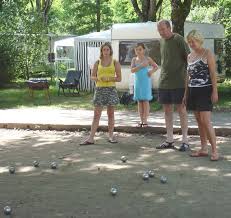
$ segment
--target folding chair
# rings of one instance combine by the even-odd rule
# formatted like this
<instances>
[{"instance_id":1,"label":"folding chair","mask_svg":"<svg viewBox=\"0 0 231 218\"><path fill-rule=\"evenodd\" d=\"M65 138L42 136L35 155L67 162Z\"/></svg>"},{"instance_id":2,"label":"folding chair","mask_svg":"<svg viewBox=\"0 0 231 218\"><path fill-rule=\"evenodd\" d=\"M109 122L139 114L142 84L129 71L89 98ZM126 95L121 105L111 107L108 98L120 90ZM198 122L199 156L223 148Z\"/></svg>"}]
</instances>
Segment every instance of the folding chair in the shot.
<instances>
[{"instance_id":1,"label":"folding chair","mask_svg":"<svg viewBox=\"0 0 231 218\"><path fill-rule=\"evenodd\" d=\"M58 80L60 81L59 84L58 95L60 95L60 90L61 88L64 96L65 96L71 95L74 96L77 94L79 94L80 89L79 88L80 76L81 78L82 71L76 70L68 70L67 75L64 81L60 79ZM67 91L66 93L65 90L69 90L68 91L68 95L67 95Z\"/></svg>"}]
</instances>

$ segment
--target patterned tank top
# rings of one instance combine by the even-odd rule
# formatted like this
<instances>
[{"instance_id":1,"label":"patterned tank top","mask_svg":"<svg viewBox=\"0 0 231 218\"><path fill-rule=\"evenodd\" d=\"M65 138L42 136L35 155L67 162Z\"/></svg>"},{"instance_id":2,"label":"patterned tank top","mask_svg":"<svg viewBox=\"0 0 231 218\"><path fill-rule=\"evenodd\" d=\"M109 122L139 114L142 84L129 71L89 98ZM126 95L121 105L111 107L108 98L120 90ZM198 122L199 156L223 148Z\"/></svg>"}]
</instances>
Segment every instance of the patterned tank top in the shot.
<instances>
[{"instance_id":1,"label":"patterned tank top","mask_svg":"<svg viewBox=\"0 0 231 218\"><path fill-rule=\"evenodd\" d=\"M202 58L199 59L191 63L188 63L187 70L189 76L189 80L188 87L201 87L210 86L212 85L209 71L208 64L203 61Z\"/></svg>"}]
</instances>

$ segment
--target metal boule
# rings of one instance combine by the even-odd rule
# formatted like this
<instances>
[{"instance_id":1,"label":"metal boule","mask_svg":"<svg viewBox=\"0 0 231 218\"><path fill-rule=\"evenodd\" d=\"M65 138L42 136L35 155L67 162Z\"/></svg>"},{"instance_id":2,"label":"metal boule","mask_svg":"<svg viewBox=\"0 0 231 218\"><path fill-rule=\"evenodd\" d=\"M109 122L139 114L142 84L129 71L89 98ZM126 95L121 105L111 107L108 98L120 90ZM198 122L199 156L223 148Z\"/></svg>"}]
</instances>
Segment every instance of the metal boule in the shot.
<instances>
[{"instance_id":1,"label":"metal boule","mask_svg":"<svg viewBox=\"0 0 231 218\"><path fill-rule=\"evenodd\" d=\"M110 192L114 197L117 193L117 188L113 187L112 187L110 191Z\"/></svg>"},{"instance_id":2,"label":"metal boule","mask_svg":"<svg viewBox=\"0 0 231 218\"><path fill-rule=\"evenodd\" d=\"M15 167L11 166L10 168L9 166L9 171L12 175L13 174L15 173Z\"/></svg>"},{"instance_id":3,"label":"metal boule","mask_svg":"<svg viewBox=\"0 0 231 218\"><path fill-rule=\"evenodd\" d=\"M57 169L58 166L56 162L52 162L50 165L50 168L53 169Z\"/></svg>"},{"instance_id":4,"label":"metal boule","mask_svg":"<svg viewBox=\"0 0 231 218\"><path fill-rule=\"evenodd\" d=\"M35 167L39 167L39 163L36 159L34 162L33 160L33 166Z\"/></svg>"},{"instance_id":5,"label":"metal boule","mask_svg":"<svg viewBox=\"0 0 231 218\"><path fill-rule=\"evenodd\" d=\"M152 178L156 175L155 174L153 170L149 170L148 173L150 178Z\"/></svg>"},{"instance_id":6,"label":"metal boule","mask_svg":"<svg viewBox=\"0 0 231 218\"><path fill-rule=\"evenodd\" d=\"M121 156L121 160L124 164L127 160L127 157L125 156Z\"/></svg>"},{"instance_id":7,"label":"metal boule","mask_svg":"<svg viewBox=\"0 0 231 218\"><path fill-rule=\"evenodd\" d=\"M4 209L4 214L6 215L10 215L12 212L12 210L10 206L5 206Z\"/></svg>"},{"instance_id":8,"label":"metal boule","mask_svg":"<svg viewBox=\"0 0 231 218\"><path fill-rule=\"evenodd\" d=\"M160 179L161 183L165 184L166 182L167 184L167 177L163 176L161 176Z\"/></svg>"},{"instance_id":9,"label":"metal boule","mask_svg":"<svg viewBox=\"0 0 231 218\"><path fill-rule=\"evenodd\" d=\"M149 179L149 175L147 172L145 174L144 172L142 176L143 180L147 181Z\"/></svg>"}]
</instances>

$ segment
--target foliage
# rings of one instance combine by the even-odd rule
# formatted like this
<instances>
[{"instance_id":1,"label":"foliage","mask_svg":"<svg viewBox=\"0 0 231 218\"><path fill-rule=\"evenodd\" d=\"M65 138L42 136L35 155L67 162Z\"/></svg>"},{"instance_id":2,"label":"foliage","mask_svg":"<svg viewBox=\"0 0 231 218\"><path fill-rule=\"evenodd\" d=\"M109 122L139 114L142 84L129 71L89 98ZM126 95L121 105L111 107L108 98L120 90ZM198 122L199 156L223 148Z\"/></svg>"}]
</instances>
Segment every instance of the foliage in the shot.
<instances>
[{"instance_id":1,"label":"foliage","mask_svg":"<svg viewBox=\"0 0 231 218\"><path fill-rule=\"evenodd\" d=\"M2 82L8 82L13 79L19 78L23 78L25 79L29 78L31 66L35 63L39 61L44 61L44 54L46 53L48 46L48 39L46 35L47 29L40 15L34 12L29 6L29 2L26 0L22 1L4 1L1 10L0 16L1 20L0 29L1 34L0 41L0 46L3 51L7 49L7 53L3 53L5 54L3 60L1 57L1 68L6 67L2 70L4 73L4 77L2 74ZM8 62L8 66L2 64Z\"/></svg>"},{"instance_id":2,"label":"foliage","mask_svg":"<svg viewBox=\"0 0 231 218\"><path fill-rule=\"evenodd\" d=\"M96 31L97 24L96 13L97 13L96 6L96 1L94 0L61 0L61 4L63 8L63 9L60 16L62 20L61 23L62 26L60 32L65 33L80 35L95 31ZM112 11L110 7L109 0L101 0L100 4L101 6L100 10L101 14L101 29L105 29L112 25Z\"/></svg>"},{"instance_id":3,"label":"foliage","mask_svg":"<svg viewBox=\"0 0 231 218\"><path fill-rule=\"evenodd\" d=\"M130 0L112 0L111 2L111 6L113 13L113 22L116 23L129 23L138 22L139 19L137 15L134 10Z\"/></svg>"}]
</instances>

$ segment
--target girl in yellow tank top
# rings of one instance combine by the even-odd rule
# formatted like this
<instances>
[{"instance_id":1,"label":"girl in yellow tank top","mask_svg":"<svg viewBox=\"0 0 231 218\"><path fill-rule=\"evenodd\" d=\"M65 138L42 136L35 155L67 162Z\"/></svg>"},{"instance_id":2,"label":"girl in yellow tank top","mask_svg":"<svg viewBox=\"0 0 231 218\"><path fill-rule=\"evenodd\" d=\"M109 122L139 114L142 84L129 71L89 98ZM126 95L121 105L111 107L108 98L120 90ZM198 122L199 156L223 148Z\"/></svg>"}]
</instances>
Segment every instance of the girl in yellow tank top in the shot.
<instances>
[{"instance_id":1,"label":"girl in yellow tank top","mask_svg":"<svg viewBox=\"0 0 231 218\"><path fill-rule=\"evenodd\" d=\"M100 49L100 60L95 63L91 77L92 80L96 82L96 86L94 96L93 102L95 107L94 110L94 116L89 137L88 137L79 145L85 145L94 144L94 137L98 127L102 111L104 106L108 107L107 108L108 120L108 133L109 139L107 140L111 143L115 143L117 142L113 135L114 129L114 106L119 103L119 99L115 85L115 82L121 82L121 67L118 61L113 60L112 56L113 52L110 43L104 43Z\"/></svg>"}]
</instances>

